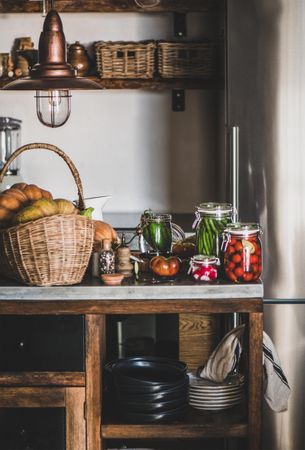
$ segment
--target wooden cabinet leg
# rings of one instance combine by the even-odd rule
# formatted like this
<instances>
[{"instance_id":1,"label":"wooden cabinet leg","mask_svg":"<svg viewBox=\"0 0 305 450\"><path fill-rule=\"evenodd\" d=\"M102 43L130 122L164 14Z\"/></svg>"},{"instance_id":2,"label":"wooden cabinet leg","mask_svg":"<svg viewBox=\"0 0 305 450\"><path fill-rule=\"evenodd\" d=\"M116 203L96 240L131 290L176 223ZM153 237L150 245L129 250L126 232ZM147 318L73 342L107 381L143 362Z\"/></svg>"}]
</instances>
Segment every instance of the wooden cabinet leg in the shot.
<instances>
[{"instance_id":1,"label":"wooden cabinet leg","mask_svg":"<svg viewBox=\"0 0 305 450\"><path fill-rule=\"evenodd\" d=\"M262 344L263 332L263 313L249 313L249 370L248 374L249 392L248 414L249 430L249 450L261 450L261 427L262 415L263 373L262 358L263 352Z\"/></svg>"},{"instance_id":2,"label":"wooden cabinet leg","mask_svg":"<svg viewBox=\"0 0 305 450\"><path fill-rule=\"evenodd\" d=\"M77 388L73 387L71 388L66 388L65 391L66 420L66 450L86 450L86 424L84 415L85 395L85 388Z\"/></svg>"},{"instance_id":3,"label":"wooden cabinet leg","mask_svg":"<svg viewBox=\"0 0 305 450\"><path fill-rule=\"evenodd\" d=\"M87 450L103 450L103 444L101 438L102 393L102 369L105 350L105 315L86 315L86 409L87 431Z\"/></svg>"}]
</instances>

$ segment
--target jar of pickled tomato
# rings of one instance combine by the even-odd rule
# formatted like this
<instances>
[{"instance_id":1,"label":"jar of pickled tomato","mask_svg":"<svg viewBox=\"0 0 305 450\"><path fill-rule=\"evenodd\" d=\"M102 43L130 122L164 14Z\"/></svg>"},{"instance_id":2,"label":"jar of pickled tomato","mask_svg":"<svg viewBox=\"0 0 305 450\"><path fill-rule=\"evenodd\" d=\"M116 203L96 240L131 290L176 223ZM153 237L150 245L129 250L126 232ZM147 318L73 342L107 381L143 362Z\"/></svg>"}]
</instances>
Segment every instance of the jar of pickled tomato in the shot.
<instances>
[{"instance_id":1,"label":"jar of pickled tomato","mask_svg":"<svg viewBox=\"0 0 305 450\"><path fill-rule=\"evenodd\" d=\"M262 233L261 227L256 223L236 223L228 226L224 231L222 246L222 250L224 255L224 269L226 277L231 281L238 283L245 283L258 280L262 272L262 247L260 237Z\"/></svg>"},{"instance_id":2,"label":"jar of pickled tomato","mask_svg":"<svg viewBox=\"0 0 305 450\"><path fill-rule=\"evenodd\" d=\"M219 259L214 256L196 255L190 259L190 268L188 273L191 274L196 281L212 281L216 280L218 276L218 272L217 268L220 264Z\"/></svg>"}]
</instances>

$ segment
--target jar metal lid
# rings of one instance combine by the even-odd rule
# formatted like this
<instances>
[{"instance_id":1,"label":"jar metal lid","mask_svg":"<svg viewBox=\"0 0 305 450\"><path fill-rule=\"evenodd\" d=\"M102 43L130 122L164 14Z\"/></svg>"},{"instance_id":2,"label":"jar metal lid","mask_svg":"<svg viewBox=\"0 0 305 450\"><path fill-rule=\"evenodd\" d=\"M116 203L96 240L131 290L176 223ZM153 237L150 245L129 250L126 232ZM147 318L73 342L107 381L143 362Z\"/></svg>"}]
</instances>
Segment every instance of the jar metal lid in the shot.
<instances>
[{"instance_id":1,"label":"jar metal lid","mask_svg":"<svg viewBox=\"0 0 305 450\"><path fill-rule=\"evenodd\" d=\"M245 235L249 235L253 234L262 233L262 231L261 226L257 223L246 223L236 222L238 223L231 224L227 226L224 230L224 233L227 233L236 235L240 234Z\"/></svg>"},{"instance_id":2,"label":"jar metal lid","mask_svg":"<svg viewBox=\"0 0 305 450\"><path fill-rule=\"evenodd\" d=\"M219 263L219 258L213 255L210 256L206 255L195 255L191 258L191 262L194 264L198 264L213 265L218 265Z\"/></svg>"},{"instance_id":3,"label":"jar metal lid","mask_svg":"<svg viewBox=\"0 0 305 450\"><path fill-rule=\"evenodd\" d=\"M150 215L145 217L145 220L150 222L151 221L158 222L167 221L171 221L172 219L172 215L170 214L154 213Z\"/></svg>"},{"instance_id":4,"label":"jar metal lid","mask_svg":"<svg viewBox=\"0 0 305 450\"><path fill-rule=\"evenodd\" d=\"M228 203L227 203L205 202L207 203L202 203L196 207L196 211L203 214L210 215L222 216L225 215L232 214L233 210L233 205L229 203Z\"/></svg>"}]
</instances>

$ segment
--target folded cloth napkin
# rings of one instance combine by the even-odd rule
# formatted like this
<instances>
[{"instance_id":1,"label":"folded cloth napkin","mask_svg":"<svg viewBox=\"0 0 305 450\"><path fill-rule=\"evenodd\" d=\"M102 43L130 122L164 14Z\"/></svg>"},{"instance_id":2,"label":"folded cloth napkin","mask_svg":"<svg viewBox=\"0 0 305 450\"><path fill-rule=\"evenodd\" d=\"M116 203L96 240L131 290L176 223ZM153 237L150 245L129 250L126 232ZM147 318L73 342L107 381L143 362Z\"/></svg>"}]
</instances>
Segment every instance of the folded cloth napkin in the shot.
<instances>
[{"instance_id":1,"label":"folded cloth napkin","mask_svg":"<svg viewBox=\"0 0 305 450\"><path fill-rule=\"evenodd\" d=\"M197 374L200 377L216 382L223 382L226 377L235 369L239 361L242 350L242 341L241 339L244 332L244 324L233 329L228 333L226 334L210 356L205 366L198 369Z\"/></svg>"},{"instance_id":2,"label":"folded cloth napkin","mask_svg":"<svg viewBox=\"0 0 305 450\"><path fill-rule=\"evenodd\" d=\"M281 364L277 352L271 339L264 331L263 334L263 356L264 378L264 397L267 403L272 410L278 412L287 410L288 406L288 400L290 393L290 387L281 367ZM245 325L241 325L228 332L215 349L209 358L205 366L199 368L197 373L199 377L207 379L216 382L222 382L228 375L234 371L239 361L240 355L242 351L242 337L245 329Z\"/></svg>"}]
</instances>

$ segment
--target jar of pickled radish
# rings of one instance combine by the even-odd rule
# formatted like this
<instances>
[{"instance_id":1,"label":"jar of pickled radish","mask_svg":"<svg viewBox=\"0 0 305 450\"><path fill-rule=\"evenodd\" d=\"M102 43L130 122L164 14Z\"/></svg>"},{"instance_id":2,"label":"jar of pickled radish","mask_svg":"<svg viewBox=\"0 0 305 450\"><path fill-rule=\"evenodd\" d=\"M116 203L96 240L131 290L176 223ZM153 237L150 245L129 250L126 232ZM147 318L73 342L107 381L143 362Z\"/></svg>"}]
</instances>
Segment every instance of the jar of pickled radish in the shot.
<instances>
[{"instance_id":1,"label":"jar of pickled radish","mask_svg":"<svg viewBox=\"0 0 305 450\"><path fill-rule=\"evenodd\" d=\"M237 223L227 226L224 232L222 246L225 276L231 281L238 283L245 283L258 280L262 272L262 247L260 237L262 233L261 227L256 223Z\"/></svg>"},{"instance_id":2,"label":"jar of pickled radish","mask_svg":"<svg viewBox=\"0 0 305 450\"><path fill-rule=\"evenodd\" d=\"M220 264L219 259L214 256L198 255L193 256L190 261L190 266L188 274L191 274L196 281L207 281L207 282L216 280L218 276L218 272L217 268Z\"/></svg>"},{"instance_id":3,"label":"jar of pickled radish","mask_svg":"<svg viewBox=\"0 0 305 450\"><path fill-rule=\"evenodd\" d=\"M233 215L233 206L229 203L216 203L210 202L208 203L203 203L196 207L195 217L196 216L193 226L196 230L196 250L198 254L211 256L214 255L219 258L220 254L220 242L224 230L228 225L232 223Z\"/></svg>"}]
</instances>

